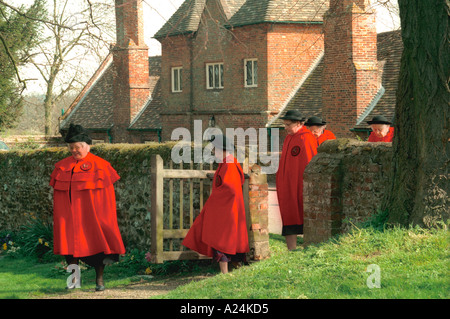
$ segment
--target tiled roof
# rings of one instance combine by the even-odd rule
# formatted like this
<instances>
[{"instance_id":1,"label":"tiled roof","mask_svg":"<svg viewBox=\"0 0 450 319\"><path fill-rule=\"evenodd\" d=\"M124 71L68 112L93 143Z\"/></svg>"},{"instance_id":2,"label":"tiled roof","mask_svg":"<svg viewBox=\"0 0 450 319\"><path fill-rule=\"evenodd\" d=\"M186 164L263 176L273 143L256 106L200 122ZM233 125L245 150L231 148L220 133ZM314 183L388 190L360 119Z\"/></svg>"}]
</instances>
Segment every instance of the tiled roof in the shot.
<instances>
[{"instance_id":1,"label":"tiled roof","mask_svg":"<svg viewBox=\"0 0 450 319\"><path fill-rule=\"evenodd\" d=\"M395 107L396 101L396 94L400 68L400 63L403 50L403 43L401 37L401 31L393 31L378 34L378 61L384 62L382 82L385 92L374 108L360 124L355 128L367 128L370 126L365 122L377 115L383 115L388 119L392 121L394 120Z\"/></svg>"},{"instance_id":2,"label":"tiled roof","mask_svg":"<svg viewBox=\"0 0 450 319\"><path fill-rule=\"evenodd\" d=\"M324 14L328 7L328 1L324 0L215 0L220 2L228 21L226 26L240 26L259 23L271 22L275 23L280 22L289 22L293 23L304 22L321 22ZM167 36L196 32L207 0L186 0L172 16L154 36L156 38L161 38Z\"/></svg>"},{"instance_id":3,"label":"tiled roof","mask_svg":"<svg viewBox=\"0 0 450 319\"><path fill-rule=\"evenodd\" d=\"M112 55L108 55L97 71L96 71L91 79L71 105L61 120L60 130L67 130L71 122L83 125L83 127L91 129L107 129L111 127L113 123L113 87L114 69L112 61Z\"/></svg>"},{"instance_id":4,"label":"tiled roof","mask_svg":"<svg viewBox=\"0 0 450 319\"><path fill-rule=\"evenodd\" d=\"M292 109L300 110L304 117L317 116L321 116L322 104L322 82L323 60L323 53L319 58L314 69L310 70L307 77L294 95L288 102L282 111L269 123L269 127L283 127L283 121L278 118L282 116L289 110L294 110Z\"/></svg>"},{"instance_id":5,"label":"tiled roof","mask_svg":"<svg viewBox=\"0 0 450 319\"><path fill-rule=\"evenodd\" d=\"M300 22L323 22L323 15L328 8L328 1L320 0L247 0L243 6L229 20L229 25L234 26L239 26L267 22L271 22L275 23L280 22L289 22L293 23Z\"/></svg>"},{"instance_id":6,"label":"tiled roof","mask_svg":"<svg viewBox=\"0 0 450 319\"><path fill-rule=\"evenodd\" d=\"M93 77L81 92L79 96L70 107L62 120L60 129L64 131L68 129L70 123L75 123L80 124L87 129L94 130L102 130L111 128L113 124L113 111L114 101L113 86L115 73L112 59L108 56L96 72ZM161 56L149 57L149 70L150 98L138 114L130 126L130 128L139 129L160 128L159 115L161 102L159 80L161 72Z\"/></svg>"},{"instance_id":7,"label":"tiled roof","mask_svg":"<svg viewBox=\"0 0 450 319\"><path fill-rule=\"evenodd\" d=\"M396 97L396 92L400 66L400 61L403 49L403 45L400 30L378 34L378 60L381 68L380 73L382 76L382 84L384 93L373 108L361 122L358 126L355 122L355 128L369 128L366 121L376 115L383 115L387 118L393 120L394 116ZM322 83L323 61L321 61L312 72L285 107L276 117L269 127L282 127L283 122L279 118L289 110L295 109L300 110L305 117L316 116L322 117Z\"/></svg>"},{"instance_id":8,"label":"tiled roof","mask_svg":"<svg viewBox=\"0 0 450 319\"><path fill-rule=\"evenodd\" d=\"M201 16L205 5L205 0L186 0L163 26L154 36L154 38L159 38L171 35L190 33L197 31L200 21Z\"/></svg>"}]
</instances>

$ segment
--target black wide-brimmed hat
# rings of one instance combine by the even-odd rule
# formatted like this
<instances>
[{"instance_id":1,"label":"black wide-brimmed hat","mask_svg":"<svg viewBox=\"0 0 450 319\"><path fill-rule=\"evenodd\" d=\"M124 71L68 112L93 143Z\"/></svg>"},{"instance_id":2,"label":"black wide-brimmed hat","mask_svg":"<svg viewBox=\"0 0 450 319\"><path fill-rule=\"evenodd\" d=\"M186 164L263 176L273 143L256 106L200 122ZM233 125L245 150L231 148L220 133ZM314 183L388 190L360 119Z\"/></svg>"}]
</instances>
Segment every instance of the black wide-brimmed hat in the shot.
<instances>
[{"instance_id":1,"label":"black wide-brimmed hat","mask_svg":"<svg viewBox=\"0 0 450 319\"><path fill-rule=\"evenodd\" d=\"M326 125L326 121L324 121L320 118L315 116L308 118L304 125L307 126L321 126Z\"/></svg>"},{"instance_id":2,"label":"black wide-brimmed hat","mask_svg":"<svg viewBox=\"0 0 450 319\"><path fill-rule=\"evenodd\" d=\"M234 151L234 146L231 140L224 135L213 135L211 138L211 143L218 149L226 150L229 151Z\"/></svg>"},{"instance_id":3,"label":"black wide-brimmed hat","mask_svg":"<svg viewBox=\"0 0 450 319\"><path fill-rule=\"evenodd\" d=\"M92 144L92 140L89 136L88 132L80 125L75 125L71 122L68 132L65 137L65 142L68 143L85 142L88 144Z\"/></svg>"},{"instance_id":4,"label":"black wide-brimmed hat","mask_svg":"<svg viewBox=\"0 0 450 319\"><path fill-rule=\"evenodd\" d=\"M285 120L300 121L304 121L305 119L302 115L300 111L296 110L288 110L284 116L282 117L280 117L280 119Z\"/></svg>"},{"instance_id":5,"label":"black wide-brimmed hat","mask_svg":"<svg viewBox=\"0 0 450 319\"><path fill-rule=\"evenodd\" d=\"M370 125L373 124L388 124L388 125L392 124L391 122L387 120L384 116L380 115L379 115L372 117L372 120L366 122Z\"/></svg>"}]
</instances>

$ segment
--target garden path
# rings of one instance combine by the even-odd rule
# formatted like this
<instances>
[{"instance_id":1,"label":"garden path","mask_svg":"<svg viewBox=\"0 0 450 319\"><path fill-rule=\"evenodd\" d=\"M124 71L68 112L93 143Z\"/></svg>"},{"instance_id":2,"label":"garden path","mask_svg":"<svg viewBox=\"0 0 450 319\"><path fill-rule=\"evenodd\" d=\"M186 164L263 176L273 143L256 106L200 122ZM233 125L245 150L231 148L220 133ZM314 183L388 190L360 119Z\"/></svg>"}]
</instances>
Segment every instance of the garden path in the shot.
<instances>
[{"instance_id":1,"label":"garden path","mask_svg":"<svg viewBox=\"0 0 450 319\"><path fill-rule=\"evenodd\" d=\"M94 291L94 289L87 290L79 289L75 289L67 293L61 294L53 294L40 297L40 299L147 299L154 296L165 294L178 287L179 286L187 284L193 281L199 281L211 277L206 275L199 275L197 276L177 278L177 277L168 279L163 281L153 281L141 280L141 282L131 284L119 287L108 288L103 291L99 292Z\"/></svg>"}]
</instances>

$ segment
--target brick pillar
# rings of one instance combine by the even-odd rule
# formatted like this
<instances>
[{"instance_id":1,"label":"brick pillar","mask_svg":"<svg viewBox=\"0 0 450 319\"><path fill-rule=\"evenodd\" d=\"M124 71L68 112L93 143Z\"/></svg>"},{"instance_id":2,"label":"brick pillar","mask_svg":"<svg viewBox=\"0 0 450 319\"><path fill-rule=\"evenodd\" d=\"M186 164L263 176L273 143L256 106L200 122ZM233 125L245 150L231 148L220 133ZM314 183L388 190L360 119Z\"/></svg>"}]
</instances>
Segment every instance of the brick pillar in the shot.
<instances>
[{"instance_id":1,"label":"brick pillar","mask_svg":"<svg viewBox=\"0 0 450 319\"><path fill-rule=\"evenodd\" d=\"M267 175L262 173L260 165L254 164L249 167L249 194L248 198L249 202L249 211L247 214L247 226L248 230L250 251L249 255L249 259L255 261L264 259L270 256L269 241L268 214L268 190Z\"/></svg>"},{"instance_id":2,"label":"brick pillar","mask_svg":"<svg viewBox=\"0 0 450 319\"><path fill-rule=\"evenodd\" d=\"M324 16L324 38L325 46L323 80L322 89L323 109L322 116L326 119L328 128L339 137L347 137L352 135L349 130L355 126L357 118L369 104L380 88L378 76L377 45L377 39L375 19L375 15L369 4L369 0L330 0L330 7Z\"/></svg>"},{"instance_id":3,"label":"brick pillar","mask_svg":"<svg viewBox=\"0 0 450 319\"><path fill-rule=\"evenodd\" d=\"M144 41L142 1L138 0L115 0L117 43L112 50L115 70L114 87L114 93L115 105L113 117L114 126L112 132L114 143L129 141L127 128L128 128L132 120L144 105L148 99L150 94L149 83L149 69L148 48Z\"/></svg>"}]
</instances>

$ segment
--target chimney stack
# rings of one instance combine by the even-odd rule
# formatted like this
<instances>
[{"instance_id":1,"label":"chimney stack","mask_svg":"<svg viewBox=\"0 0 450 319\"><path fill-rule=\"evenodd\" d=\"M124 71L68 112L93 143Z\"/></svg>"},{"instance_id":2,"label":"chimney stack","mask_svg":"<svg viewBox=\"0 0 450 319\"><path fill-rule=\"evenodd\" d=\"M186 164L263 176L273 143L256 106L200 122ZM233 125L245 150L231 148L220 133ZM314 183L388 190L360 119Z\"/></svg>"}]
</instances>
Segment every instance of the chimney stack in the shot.
<instances>
[{"instance_id":1,"label":"chimney stack","mask_svg":"<svg viewBox=\"0 0 450 319\"><path fill-rule=\"evenodd\" d=\"M322 116L327 122L328 128L335 133L337 137L348 137L353 135L349 130L355 126L358 117L370 103L380 88L380 83L378 77L377 42L375 15L368 0L330 0L330 6L324 17L324 37L325 47L322 92L323 107Z\"/></svg>"},{"instance_id":2,"label":"chimney stack","mask_svg":"<svg viewBox=\"0 0 450 319\"><path fill-rule=\"evenodd\" d=\"M128 142L128 133L127 129L133 119L144 105L148 99L150 94L149 83L149 65L148 48L144 41L142 0L115 0L116 24L117 43L113 49L113 58L115 70L114 87L115 105L113 117L114 121L113 134L113 139L115 143L121 143Z\"/></svg>"}]
</instances>

